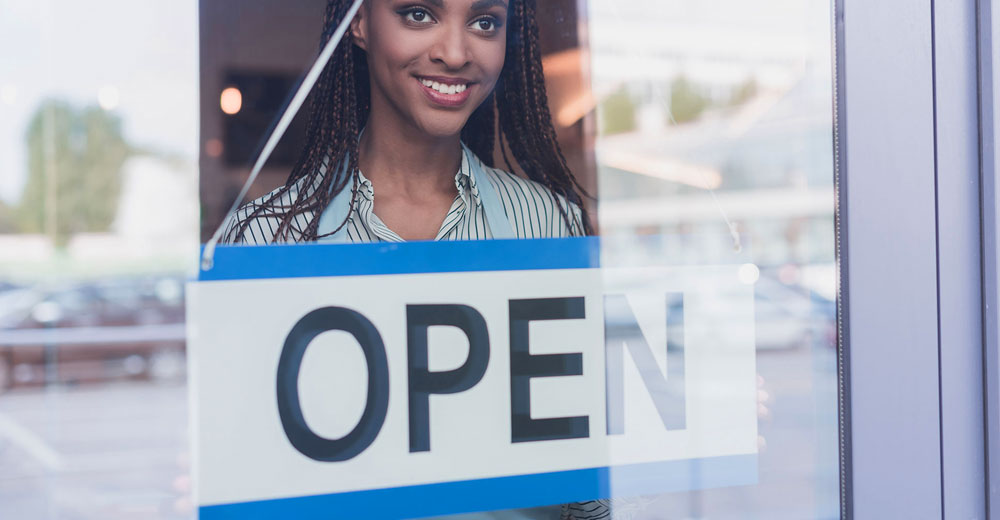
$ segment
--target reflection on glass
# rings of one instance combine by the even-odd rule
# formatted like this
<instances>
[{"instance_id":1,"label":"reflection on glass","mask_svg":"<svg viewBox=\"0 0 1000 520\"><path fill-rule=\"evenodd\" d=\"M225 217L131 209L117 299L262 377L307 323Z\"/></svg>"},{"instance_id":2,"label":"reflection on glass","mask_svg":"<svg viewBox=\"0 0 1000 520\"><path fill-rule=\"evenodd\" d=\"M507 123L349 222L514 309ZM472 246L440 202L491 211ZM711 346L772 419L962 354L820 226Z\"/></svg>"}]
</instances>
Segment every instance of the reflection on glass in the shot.
<instances>
[{"instance_id":1,"label":"reflection on glass","mask_svg":"<svg viewBox=\"0 0 1000 520\"><path fill-rule=\"evenodd\" d=\"M0 517L187 518L191 515L183 330L183 282L195 256L198 234L211 234L243 180L246 163L315 50L324 2L261 2L258 10L233 7L233 2L184 2L158 5L120 0L33 3L0 0L0 44L9 49L0 71ZM594 219L603 238L605 267L733 265L738 282L753 286L753 330L725 317L740 310L723 297L715 301L720 334L754 338L758 469L757 485L618 498L610 503L615 518L830 518L838 515L835 289L829 1L760 1L604 0L583 2L541 2L538 11L544 68L554 124L570 168L599 200ZM251 197L257 198L283 182L305 136L301 121L290 132ZM491 518L559 518L559 506L478 515ZM682 350L660 349L650 348L668 376ZM284 23L249 23L278 9ZM678 303L665 302L669 331ZM199 60L198 24L207 43ZM198 219L198 161L203 221ZM637 313L651 312L652 304L632 307Z\"/></svg>"},{"instance_id":2,"label":"reflection on glass","mask_svg":"<svg viewBox=\"0 0 1000 520\"><path fill-rule=\"evenodd\" d=\"M756 485L644 497L629 518L838 517L837 409L833 195L831 40L829 1L793 2L778 0L750 3L735 1L632 0L625 2L588 2L588 23L593 91L597 105L596 148L600 191L599 220L605 243L603 265L644 265L654 263L709 265L742 248L750 261L740 269L740 278L753 281L756 350L759 480ZM720 318L719 328L733 325Z\"/></svg>"},{"instance_id":3,"label":"reflection on glass","mask_svg":"<svg viewBox=\"0 0 1000 520\"><path fill-rule=\"evenodd\" d=\"M88 3L0 1L0 45L9 50L0 64L0 518L186 518L191 515L187 435L184 339L184 285L197 245L197 62L196 3L191 1L157 5L116 0L100 0Z\"/></svg>"}]
</instances>

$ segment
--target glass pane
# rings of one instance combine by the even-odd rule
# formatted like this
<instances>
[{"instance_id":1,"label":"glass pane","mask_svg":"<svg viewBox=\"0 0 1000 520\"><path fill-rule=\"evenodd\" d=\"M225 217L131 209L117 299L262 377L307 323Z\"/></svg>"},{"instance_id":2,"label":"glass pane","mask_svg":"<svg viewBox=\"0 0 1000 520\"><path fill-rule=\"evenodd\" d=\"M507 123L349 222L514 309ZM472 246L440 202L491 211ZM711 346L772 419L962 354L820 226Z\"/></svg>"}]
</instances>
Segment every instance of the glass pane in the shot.
<instances>
[{"instance_id":1,"label":"glass pane","mask_svg":"<svg viewBox=\"0 0 1000 520\"><path fill-rule=\"evenodd\" d=\"M327 1L218 0L151 6L108 0L87 4L0 1L0 42L23 50L0 62L0 413L0 517L191 518L200 506L192 496L192 465L248 469L256 500L339 495L319 478L293 492L262 484L303 479L289 468L301 462L281 429L266 432L285 459L228 458L225 449L192 453L191 441L234 428L257 412L276 417L274 373L248 377L252 358L277 363L279 349L252 342L267 334L284 339L306 301L376 309L409 294L394 288L339 294L361 274L416 273L409 283L474 303L500 298L505 306L480 311L490 328L492 363L515 355L507 340L508 301L570 286L586 299L586 319L523 329L532 346L523 355L563 355L559 378L524 377L516 391L513 375L490 372L474 391L430 396L430 408L495 387L503 399L449 414L447 420L489 423L511 440L456 455L451 462L402 476L404 463L365 468L385 482L350 491L390 488L409 502L352 498L373 511L401 511L400 517L475 510L448 518L827 518L839 516L831 35L829 1L511 0L508 14L522 10L539 31L507 38L505 71L538 58L542 75L520 86L505 76L513 95L495 111L502 137L485 153L494 136L468 131L461 136L487 163L536 182L537 193L579 193L597 238L564 238L547 269L543 245L399 245L410 258L358 245L347 260L317 252L303 268L277 253L252 252L276 284L229 310L196 297L185 309L185 291L253 284L252 275L214 282L196 267L197 251L226 221L255 160L316 56L324 29ZM309 123L325 106L316 87L239 205L280 189L317 151ZM298 381L307 418L315 396L343 392L315 367L333 368L348 386L365 370L364 357L327 358L306 352ZM513 442L515 393L527 399L527 422L587 413L587 436ZM444 66L460 47L470 51L448 74L479 74L485 25L462 24L462 39L434 41L418 59ZM353 243L413 238L406 225L424 220L419 207L396 221L370 192L367 235L347 233ZM394 22L430 39L415 6L447 25L447 8L469 8L473 0L426 2L369 1L369 7L392 9ZM549 233L524 209L503 206L515 238L579 235L584 226ZM439 240L497 238L495 223L471 210L466 228L441 226ZM188 427L190 382L194 403L223 402L229 423ZM211 373L230 387L206 385L204 354L243 347L240 364ZM405 406L394 396L382 438L407 439ZM209 349L199 328L186 352L185 313L191 325L211 314L221 339ZM504 116L546 99L551 122L526 117L503 130ZM283 281L318 266L328 271L290 296ZM263 405L243 408L226 390L261 392ZM475 291L448 278L457 270L490 288ZM270 243L261 224L244 243ZM300 511L294 503L268 511L277 517ZM263 326L281 307L289 312L280 324ZM554 179L564 167L580 190ZM418 87L454 97L446 84ZM470 186L456 177L456 204ZM419 285L419 277L441 276L442 284ZM417 489L387 482L455 486ZM457 267L442 251L456 252L465 265ZM399 444L399 462L417 457ZM382 188L374 166L362 172ZM410 39L396 57L420 47ZM554 273L581 258L573 273ZM223 246L218 258L241 254ZM474 427L455 437L477 438Z\"/></svg>"},{"instance_id":2,"label":"glass pane","mask_svg":"<svg viewBox=\"0 0 1000 520\"><path fill-rule=\"evenodd\" d=\"M191 2L152 3L109 0L86 2L1 0L0 5L0 45L9 50L0 61L0 518L190 518L192 511L187 423L184 285L193 267L198 238L197 173L197 3Z\"/></svg>"},{"instance_id":3,"label":"glass pane","mask_svg":"<svg viewBox=\"0 0 1000 520\"><path fill-rule=\"evenodd\" d=\"M824 1L704 2L649 0L610 2L591 0L587 5L593 93L597 103L596 148L600 194L600 220L606 266L669 259L675 263L712 265L724 249L743 248L749 261L744 272L754 287L759 476L756 485L713 489L622 500L621 510L641 510L635 518L826 518L839 516L833 164L831 3ZM721 315L717 326L728 327Z\"/></svg>"}]
</instances>

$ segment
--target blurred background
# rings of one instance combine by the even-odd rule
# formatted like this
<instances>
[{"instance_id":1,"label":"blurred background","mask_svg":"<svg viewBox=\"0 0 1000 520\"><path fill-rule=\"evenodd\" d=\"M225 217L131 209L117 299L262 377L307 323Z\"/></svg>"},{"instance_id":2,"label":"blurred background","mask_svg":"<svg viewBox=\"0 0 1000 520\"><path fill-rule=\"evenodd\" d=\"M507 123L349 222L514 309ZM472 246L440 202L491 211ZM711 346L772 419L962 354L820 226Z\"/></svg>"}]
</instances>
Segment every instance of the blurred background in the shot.
<instances>
[{"instance_id":1,"label":"blurred background","mask_svg":"<svg viewBox=\"0 0 1000 520\"><path fill-rule=\"evenodd\" d=\"M0 55L0 518L192 518L184 341L184 283L194 275L199 241L213 232L248 174L250 162L291 91L316 54L324 0L180 0L172 2L0 0L0 45L13 51ZM572 168L595 198L606 266L664 263L706 264L734 248L734 234L755 263L760 482L755 486L643 497L617 509L633 518L830 518L838 516L835 237L834 233L831 6L828 0L557 0L540 2L539 19L550 103L559 138ZM294 125L250 194L255 198L283 182L302 143L301 121ZM509 513L515 517L550 517L548 510Z\"/></svg>"},{"instance_id":2,"label":"blurred background","mask_svg":"<svg viewBox=\"0 0 1000 520\"><path fill-rule=\"evenodd\" d=\"M0 518L120 518L189 517L184 335L184 285L197 253L198 47L197 2L51 1L0 0L0 111Z\"/></svg>"}]
</instances>

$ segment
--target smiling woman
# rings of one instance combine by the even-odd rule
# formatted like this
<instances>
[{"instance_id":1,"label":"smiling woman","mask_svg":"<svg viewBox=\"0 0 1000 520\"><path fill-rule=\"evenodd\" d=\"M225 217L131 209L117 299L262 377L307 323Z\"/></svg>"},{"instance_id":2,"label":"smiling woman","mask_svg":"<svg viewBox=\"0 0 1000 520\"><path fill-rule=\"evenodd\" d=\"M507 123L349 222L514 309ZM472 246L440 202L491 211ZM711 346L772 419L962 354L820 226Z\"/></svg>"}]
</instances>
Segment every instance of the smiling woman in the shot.
<instances>
[{"instance_id":1,"label":"smiling woman","mask_svg":"<svg viewBox=\"0 0 1000 520\"><path fill-rule=\"evenodd\" d=\"M367 0L316 85L305 150L283 186L241 208L227 223L224 242L258 244L293 242L353 242L568 237L588 234L593 231L584 204L585 193L565 162L551 121L542 67L534 0ZM325 45L352 3L345 0L328 1L322 41ZM602 502L562 506L563 518L588 518L609 512ZM494 166L494 146L498 142L506 170Z\"/></svg>"},{"instance_id":2,"label":"smiling woman","mask_svg":"<svg viewBox=\"0 0 1000 520\"><path fill-rule=\"evenodd\" d=\"M224 238L229 243L348 242L562 237L587 234L593 229L582 201L586 195L566 164L551 121L542 69L534 0L366 0L316 86L305 150L283 186L241 208L228 222ZM350 7L346 0L330 0L321 43L325 44ZM494 167L494 147L498 142L505 169Z\"/></svg>"}]
</instances>

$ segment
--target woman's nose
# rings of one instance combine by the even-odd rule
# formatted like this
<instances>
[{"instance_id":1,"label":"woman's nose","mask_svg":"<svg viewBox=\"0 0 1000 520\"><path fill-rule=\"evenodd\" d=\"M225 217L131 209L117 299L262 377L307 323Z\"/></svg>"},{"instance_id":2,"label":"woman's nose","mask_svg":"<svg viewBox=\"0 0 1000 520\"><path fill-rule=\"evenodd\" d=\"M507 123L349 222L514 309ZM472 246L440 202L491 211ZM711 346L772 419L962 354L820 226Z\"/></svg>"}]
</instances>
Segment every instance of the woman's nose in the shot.
<instances>
[{"instance_id":1,"label":"woman's nose","mask_svg":"<svg viewBox=\"0 0 1000 520\"><path fill-rule=\"evenodd\" d=\"M471 61L471 51L467 43L464 27L460 28L451 27L440 31L440 37L431 48L430 55L431 60L442 64L451 70L461 69Z\"/></svg>"}]
</instances>

